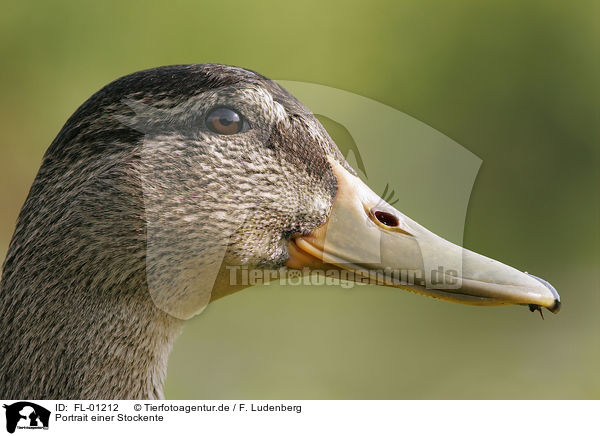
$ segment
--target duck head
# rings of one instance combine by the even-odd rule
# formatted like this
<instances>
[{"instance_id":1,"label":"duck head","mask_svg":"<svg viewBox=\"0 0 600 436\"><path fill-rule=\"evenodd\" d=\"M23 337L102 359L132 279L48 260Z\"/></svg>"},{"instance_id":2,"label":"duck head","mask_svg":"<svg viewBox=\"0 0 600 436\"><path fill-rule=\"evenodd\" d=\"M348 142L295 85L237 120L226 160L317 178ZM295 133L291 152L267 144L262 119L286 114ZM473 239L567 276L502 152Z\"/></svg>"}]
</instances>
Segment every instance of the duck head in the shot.
<instances>
[{"instance_id":1,"label":"duck head","mask_svg":"<svg viewBox=\"0 0 600 436\"><path fill-rule=\"evenodd\" d=\"M448 301L478 305L521 304L558 311L561 302L554 288L543 280L457 246L437 236L389 205L365 185L345 160L328 134L311 112L275 82L247 70L217 65L160 68L137 75L138 88L121 97L111 117L144 135L138 144L139 158L131 162L141 180L147 236L146 269L150 294L158 307L179 318L188 318L203 309L211 301L247 286L237 273L258 274L258 283L282 276L288 268L314 271L353 280L397 287ZM148 79L154 76L173 79L161 89Z\"/></svg>"},{"instance_id":2,"label":"duck head","mask_svg":"<svg viewBox=\"0 0 600 436\"><path fill-rule=\"evenodd\" d=\"M19 217L3 268L0 304L0 329L4 337L0 359L0 396L8 398L161 398L170 347L181 328L181 322L204 309L211 301L250 285L235 275L243 268L250 277L258 272L264 282L292 270L317 271L344 279L375 282L454 302L481 305L523 304L558 312L560 297L549 283L443 240L386 203L357 177L323 127L307 109L279 85L252 71L220 65L165 66L119 78L96 93L71 116L47 151Z\"/></svg>"},{"instance_id":3,"label":"duck head","mask_svg":"<svg viewBox=\"0 0 600 436\"><path fill-rule=\"evenodd\" d=\"M32 189L47 205L61 206L62 220L74 242L90 267L117 282L142 270L153 304L176 318L186 319L203 310L209 302L248 286L236 276L238 267L263 274L262 281L275 278L290 269L348 272L337 277L398 287L448 301L478 305L522 304L557 311L561 305L557 292L547 282L457 246L435 235L385 202L357 177L319 121L297 100L276 83L256 73L219 64L164 67L132 74L109 84L90 99L72 116L48 151L37 179L44 181ZM130 242L132 233L139 236L135 245Z\"/></svg>"}]
</instances>

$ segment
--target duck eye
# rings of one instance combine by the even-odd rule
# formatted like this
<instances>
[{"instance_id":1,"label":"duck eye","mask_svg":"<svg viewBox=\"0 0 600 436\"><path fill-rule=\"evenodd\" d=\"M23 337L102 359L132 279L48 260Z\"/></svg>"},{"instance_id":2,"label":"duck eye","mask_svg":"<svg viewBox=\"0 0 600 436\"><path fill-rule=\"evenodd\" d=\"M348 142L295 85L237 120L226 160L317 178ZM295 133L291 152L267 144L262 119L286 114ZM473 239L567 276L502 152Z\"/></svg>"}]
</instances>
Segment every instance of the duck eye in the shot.
<instances>
[{"instance_id":1,"label":"duck eye","mask_svg":"<svg viewBox=\"0 0 600 436\"><path fill-rule=\"evenodd\" d=\"M225 107L222 107L211 110L206 117L206 126L212 131L219 134L230 135L239 133L244 128L244 120L242 116L234 110Z\"/></svg>"}]
</instances>

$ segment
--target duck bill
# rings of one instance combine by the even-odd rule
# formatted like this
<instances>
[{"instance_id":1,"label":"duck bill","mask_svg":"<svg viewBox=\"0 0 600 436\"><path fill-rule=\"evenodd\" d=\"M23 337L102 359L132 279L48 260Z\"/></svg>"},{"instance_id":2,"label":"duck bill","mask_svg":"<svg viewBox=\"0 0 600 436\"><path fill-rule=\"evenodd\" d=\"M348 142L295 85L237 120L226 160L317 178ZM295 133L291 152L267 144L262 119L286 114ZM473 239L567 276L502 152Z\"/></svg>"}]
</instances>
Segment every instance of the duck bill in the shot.
<instances>
[{"instance_id":1,"label":"duck bill","mask_svg":"<svg viewBox=\"0 0 600 436\"><path fill-rule=\"evenodd\" d=\"M530 309L545 307L555 314L560 308L560 298L555 289L545 281L499 262L460 247L432 233L385 202L357 177L353 175L338 163L331 161L338 183L338 189L331 212L326 223L308 235L296 237L291 244L288 267L322 269L329 267L353 274L342 274L341 278L401 288L435 298L458 303L477 305L501 305L512 304L529 305Z\"/></svg>"}]
</instances>

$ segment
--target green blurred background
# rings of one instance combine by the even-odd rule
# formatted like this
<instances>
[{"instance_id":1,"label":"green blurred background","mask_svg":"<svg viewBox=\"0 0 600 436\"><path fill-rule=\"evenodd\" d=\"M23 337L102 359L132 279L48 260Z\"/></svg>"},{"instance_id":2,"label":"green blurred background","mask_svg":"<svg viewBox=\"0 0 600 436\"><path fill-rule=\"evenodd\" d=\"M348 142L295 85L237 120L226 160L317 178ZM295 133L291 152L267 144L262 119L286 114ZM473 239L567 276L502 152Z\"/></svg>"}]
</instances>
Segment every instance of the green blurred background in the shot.
<instances>
[{"instance_id":1,"label":"green blurred background","mask_svg":"<svg viewBox=\"0 0 600 436\"><path fill-rule=\"evenodd\" d=\"M522 307L478 308L439 302L394 289L361 286L348 291L335 287L262 286L249 289L214 303L202 315L190 321L171 355L166 391L167 398L375 399L410 398L600 398L600 291L598 283L599 239L599 175L598 168L600 77L598 1L423 1L297 2L171 2L123 1L116 2L2 1L0 19L0 255L3 259L20 209L46 149L69 115L96 90L117 77L137 70L166 64L215 62L243 66L273 78L311 82L340 88L384 103L427 123L483 159L469 206L464 243L469 248L548 279L561 293L564 311L543 321Z\"/></svg>"}]
</instances>

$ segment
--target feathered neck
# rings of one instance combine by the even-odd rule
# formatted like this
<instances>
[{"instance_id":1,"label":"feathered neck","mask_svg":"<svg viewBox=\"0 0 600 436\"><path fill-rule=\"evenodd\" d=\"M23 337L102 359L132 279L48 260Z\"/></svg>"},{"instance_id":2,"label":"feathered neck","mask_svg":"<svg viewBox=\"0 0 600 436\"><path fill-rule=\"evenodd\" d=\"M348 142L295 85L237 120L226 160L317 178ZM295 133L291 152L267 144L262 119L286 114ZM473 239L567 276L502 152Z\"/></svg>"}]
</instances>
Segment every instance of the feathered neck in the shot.
<instances>
[{"instance_id":1,"label":"feathered neck","mask_svg":"<svg viewBox=\"0 0 600 436\"><path fill-rule=\"evenodd\" d=\"M122 165L114 166L101 161L85 160L72 163L68 172L46 158L22 209L4 264L0 292L0 398L73 399L161 398L169 351L181 328L181 322L154 306L147 288L145 265L146 235L142 197L135 174Z\"/></svg>"},{"instance_id":2,"label":"feathered neck","mask_svg":"<svg viewBox=\"0 0 600 436\"><path fill-rule=\"evenodd\" d=\"M105 290L85 288L73 282L61 287L52 284L39 288L26 283L19 287L2 288L0 307L1 318L0 324L3 335L0 363L0 396L4 398L60 399L163 399L163 386L166 374L168 356L174 341L181 329L181 321L174 319L158 309L147 299L140 296L131 298L132 292L116 287L110 293Z\"/></svg>"}]
</instances>

